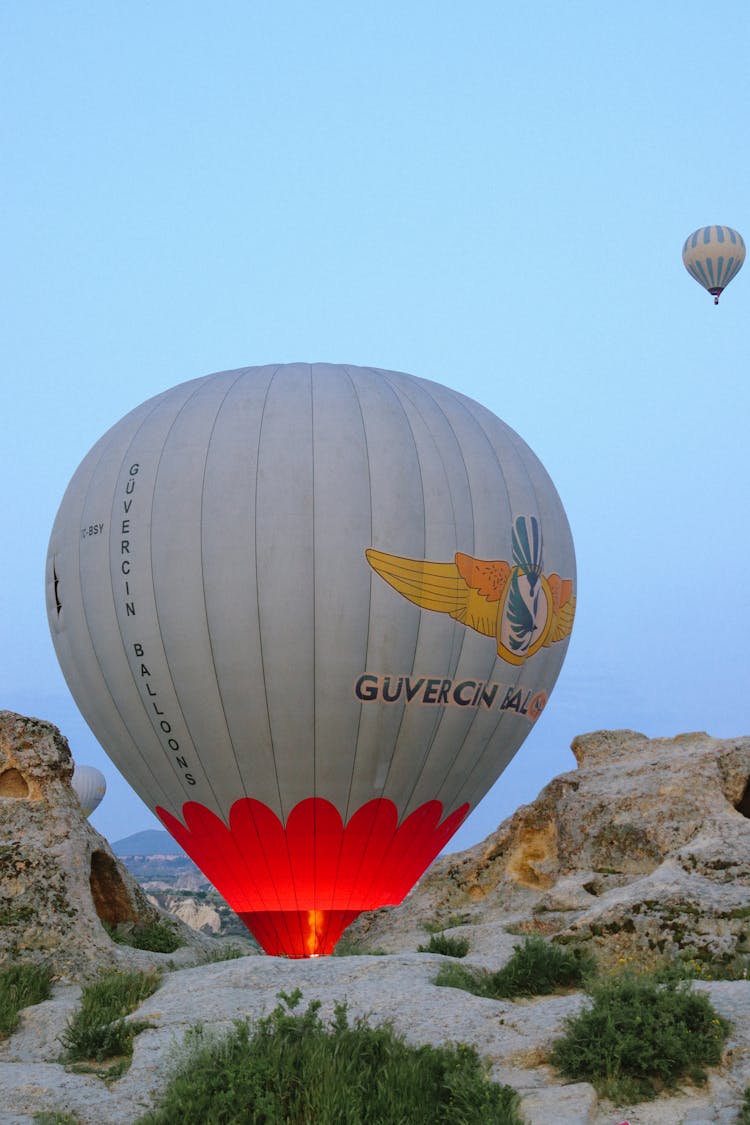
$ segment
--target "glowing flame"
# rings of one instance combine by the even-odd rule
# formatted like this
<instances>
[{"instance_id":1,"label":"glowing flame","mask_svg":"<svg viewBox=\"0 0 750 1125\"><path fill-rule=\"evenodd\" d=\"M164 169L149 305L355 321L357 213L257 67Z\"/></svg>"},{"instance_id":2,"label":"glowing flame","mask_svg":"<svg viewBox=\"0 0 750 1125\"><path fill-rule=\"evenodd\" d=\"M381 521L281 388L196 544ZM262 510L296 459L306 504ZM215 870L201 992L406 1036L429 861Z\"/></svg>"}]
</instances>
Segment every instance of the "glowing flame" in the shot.
<instances>
[{"instance_id":1,"label":"glowing flame","mask_svg":"<svg viewBox=\"0 0 750 1125\"><path fill-rule=\"evenodd\" d=\"M327 911L310 910L307 913L307 933L305 937L305 945L308 957L319 956L324 943Z\"/></svg>"}]
</instances>

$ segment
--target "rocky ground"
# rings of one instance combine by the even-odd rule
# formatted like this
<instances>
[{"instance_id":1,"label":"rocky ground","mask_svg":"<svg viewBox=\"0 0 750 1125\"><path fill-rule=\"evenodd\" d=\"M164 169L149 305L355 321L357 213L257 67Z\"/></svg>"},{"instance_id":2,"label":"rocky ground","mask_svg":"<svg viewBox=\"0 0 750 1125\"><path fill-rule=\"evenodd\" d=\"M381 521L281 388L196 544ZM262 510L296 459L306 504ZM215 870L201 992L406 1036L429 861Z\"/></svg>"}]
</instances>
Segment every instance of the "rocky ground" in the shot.
<instances>
[{"instance_id":1,"label":"rocky ground","mask_svg":"<svg viewBox=\"0 0 750 1125\"><path fill-rule=\"evenodd\" d=\"M304 1001L320 998L324 1014L332 1014L334 1001L346 999L352 1015L365 1015L376 1021L388 1019L413 1043L456 1041L471 1043L490 1061L492 1078L512 1085L523 1095L522 1110L529 1125L614 1125L626 1118L633 1125L702 1125L709 1122L727 1125L736 1120L745 1086L750 1083L750 982L708 982L697 986L708 991L717 1010L734 1023L724 1067L711 1075L708 1086L636 1106L615 1106L599 1100L589 1084L567 1084L543 1061L550 1044L560 1032L565 1016L577 1011L585 1000L579 993L519 1002L488 1001L454 989L437 988L432 982L442 957L412 952L385 956L336 957L300 962L255 956L168 973L161 987L136 1013L153 1026L136 1037L133 1063L125 1076L109 1086L93 1075L74 1075L58 1062L60 1034L79 997L76 986L59 985L54 999L25 1011L21 1028L0 1050L1 1125L32 1125L33 1114L43 1109L71 1113L84 1125L130 1125L151 1103L188 1028L200 1021L212 1029L230 1029L234 1018L259 1015L273 1008L279 990L302 989ZM496 960L499 965L512 942L500 942Z\"/></svg>"},{"instance_id":2,"label":"rocky ground","mask_svg":"<svg viewBox=\"0 0 750 1125\"><path fill-rule=\"evenodd\" d=\"M278 991L301 988L305 1002L320 998L325 1014L345 998L352 1014L392 1022L411 1042L470 1042L489 1060L492 1076L517 1088L528 1125L618 1125L694 1125L735 1122L750 1078L750 980L698 981L732 1028L721 1065L710 1074L707 1085L636 1106L614 1106L598 1099L590 1085L565 1083L544 1060L565 1019L587 1001L580 993L513 1002L488 1000L433 984L441 956L415 952L436 925L469 939L467 964L497 968L507 960L521 933L540 932L556 941L583 943L605 967L629 961L642 965L683 956L707 969L747 964L750 927L750 739L719 741L699 733L655 741L628 731L587 735L573 743L579 768L552 781L532 804L521 808L479 847L439 860L401 906L359 917L342 941L352 955L299 962L254 955L220 963L196 964L216 940L198 934L174 956L127 950L109 942L96 906L75 902L77 927L63 917L58 926L73 946L51 1000L23 1012L21 1028L0 1047L0 1125L31 1125L35 1112L54 1110L70 1113L84 1125L131 1125L162 1086L187 1029L199 1021L215 1029L227 1029L238 1016L254 1017L273 1008ZM59 1037L78 999L88 941L95 926L94 962L126 958L129 964L160 964L166 969L160 989L132 1016L152 1025L137 1036L132 1067L110 1086L95 1076L70 1073L59 1061ZM49 726L0 714L0 828L6 841L14 839L13 817L22 816L29 832L45 818L30 819L29 802L45 800L42 768L32 776L33 744L59 763L65 757ZM0 867L0 910L11 910L11 921L0 929L0 955L49 954L34 915L34 833L24 839L26 868ZM56 856L58 885L92 897L87 880L71 882L64 863L88 872L102 844L80 837L85 859L45 837L45 847ZM49 894L39 892L48 935L58 924Z\"/></svg>"}]
</instances>

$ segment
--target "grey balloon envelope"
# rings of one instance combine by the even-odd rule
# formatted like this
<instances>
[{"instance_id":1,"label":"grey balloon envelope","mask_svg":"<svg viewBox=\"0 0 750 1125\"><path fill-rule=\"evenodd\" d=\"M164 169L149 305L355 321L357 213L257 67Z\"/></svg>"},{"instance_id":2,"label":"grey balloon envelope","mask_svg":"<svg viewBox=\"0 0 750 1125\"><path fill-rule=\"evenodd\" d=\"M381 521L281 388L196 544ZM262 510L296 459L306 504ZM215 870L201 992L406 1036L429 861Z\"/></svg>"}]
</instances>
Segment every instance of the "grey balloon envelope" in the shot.
<instances>
[{"instance_id":1,"label":"grey balloon envelope","mask_svg":"<svg viewBox=\"0 0 750 1125\"><path fill-rule=\"evenodd\" d=\"M103 774L96 767L74 763L74 771L71 783L86 816L90 816L100 804L106 792L106 780Z\"/></svg>"},{"instance_id":2,"label":"grey balloon envelope","mask_svg":"<svg viewBox=\"0 0 750 1125\"><path fill-rule=\"evenodd\" d=\"M395 902L409 887L379 884L374 853L376 801L389 802L397 828L438 808L417 849L426 865L511 759L541 711L561 668L575 605L575 559L569 526L557 493L541 463L515 432L475 401L434 382L395 372L341 365L298 363L224 371L179 385L143 403L110 429L87 455L69 484L52 530L47 566L47 608L55 648L71 692L97 739L145 802L154 809L221 883L221 848L233 853L228 899L242 915L337 910L353 915L386 893ZM296 879L292 858L305 849L289 835L290 816L303 806L311 813L318 871ZM278 874L259 841L261 805L278 824L290 858L290 873ZM346 846L366 853L368 889L357 888L357 860L342 860ZM214 825L231 835L221 844L209 842ZM357 824L357 843L341 844L349 824ZM380 860L398 866L392 839ZM233 825L241 810L255 827ZM250 888L235 891L247 868ZM317 830L324 802L329 822Z\"/></svg>"}]
</instances>

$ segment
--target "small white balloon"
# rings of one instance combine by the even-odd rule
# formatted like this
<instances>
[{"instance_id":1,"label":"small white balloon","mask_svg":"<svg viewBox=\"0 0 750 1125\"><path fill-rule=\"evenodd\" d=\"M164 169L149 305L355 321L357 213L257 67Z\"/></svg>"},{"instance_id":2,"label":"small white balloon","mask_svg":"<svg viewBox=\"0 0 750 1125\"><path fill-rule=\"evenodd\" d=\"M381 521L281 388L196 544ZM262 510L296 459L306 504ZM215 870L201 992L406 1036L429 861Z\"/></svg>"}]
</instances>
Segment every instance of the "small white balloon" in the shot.
<instances>
[{"instance_id":1,"label":"small white balloon","mask_svg":"<svg viewBox=\"0 0 750 1125\"><path fill-rule=\"evenodd\" d=\"M83 810L87 817L91 815L100 804L106 792L106 780L103 774L95 767L87 765L80 765L75 762L72 786L78 797Z\"/></svg>"}]
</instances>

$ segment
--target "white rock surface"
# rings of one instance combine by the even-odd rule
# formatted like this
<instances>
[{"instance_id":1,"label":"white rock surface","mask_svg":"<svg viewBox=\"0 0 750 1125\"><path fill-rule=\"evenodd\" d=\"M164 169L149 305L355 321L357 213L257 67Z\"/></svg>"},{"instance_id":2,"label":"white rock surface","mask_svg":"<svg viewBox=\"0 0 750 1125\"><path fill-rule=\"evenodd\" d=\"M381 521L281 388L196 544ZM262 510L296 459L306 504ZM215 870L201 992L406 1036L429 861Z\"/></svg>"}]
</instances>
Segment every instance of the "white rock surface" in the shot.
<instances>
[{"instance_id":1,"label":"white rock surface","mask_svg":"<svg viewBox=\"0 0 750 1125\"><path fill-rule=\"evenodd\" d=\"M723 1068L711 1075L708 1086L634 1106L613 1106L600 1102L588 1084L564 1082L543 1060L566 1016L579 1010L585 1000L581 993L515 1002L487 1000L461 991L436 987L432 982L442 957L407 952L388 956L338 957L299 962L263 957L252 957L171 972L132 1018L148 1021L153 1027L137 1035L131 1069L110 1087L94 1076L70 1074L58 1061L60 1032L77 999L76 988L60 987L54 999L24 1013L20 1030L0 1048L1 1125L20 1122L43 1109L71 1113L84 1125L131 1125L163 1086L172 1060L188 1029L199 1021L218 1032L229 1030L237 1018L255 1019L275 1007L279 991L303 990L303 1005L320 998L324 1018L332 1015L335 1001L346 1000L351 1016L367 1016L373 1023L387 1020L412 1043L459 1041L472 1044L490 1062L492 1079L510 1084L521 1093L523 1111L529 1125L611 1125L627 1119L632 1125L671 1125L726 1122L738 1113L745 1087L750 1084L750 982L708 982L697 985L708 993L719 1012L734 1023Z\"/></svg>"}]
</instances>

